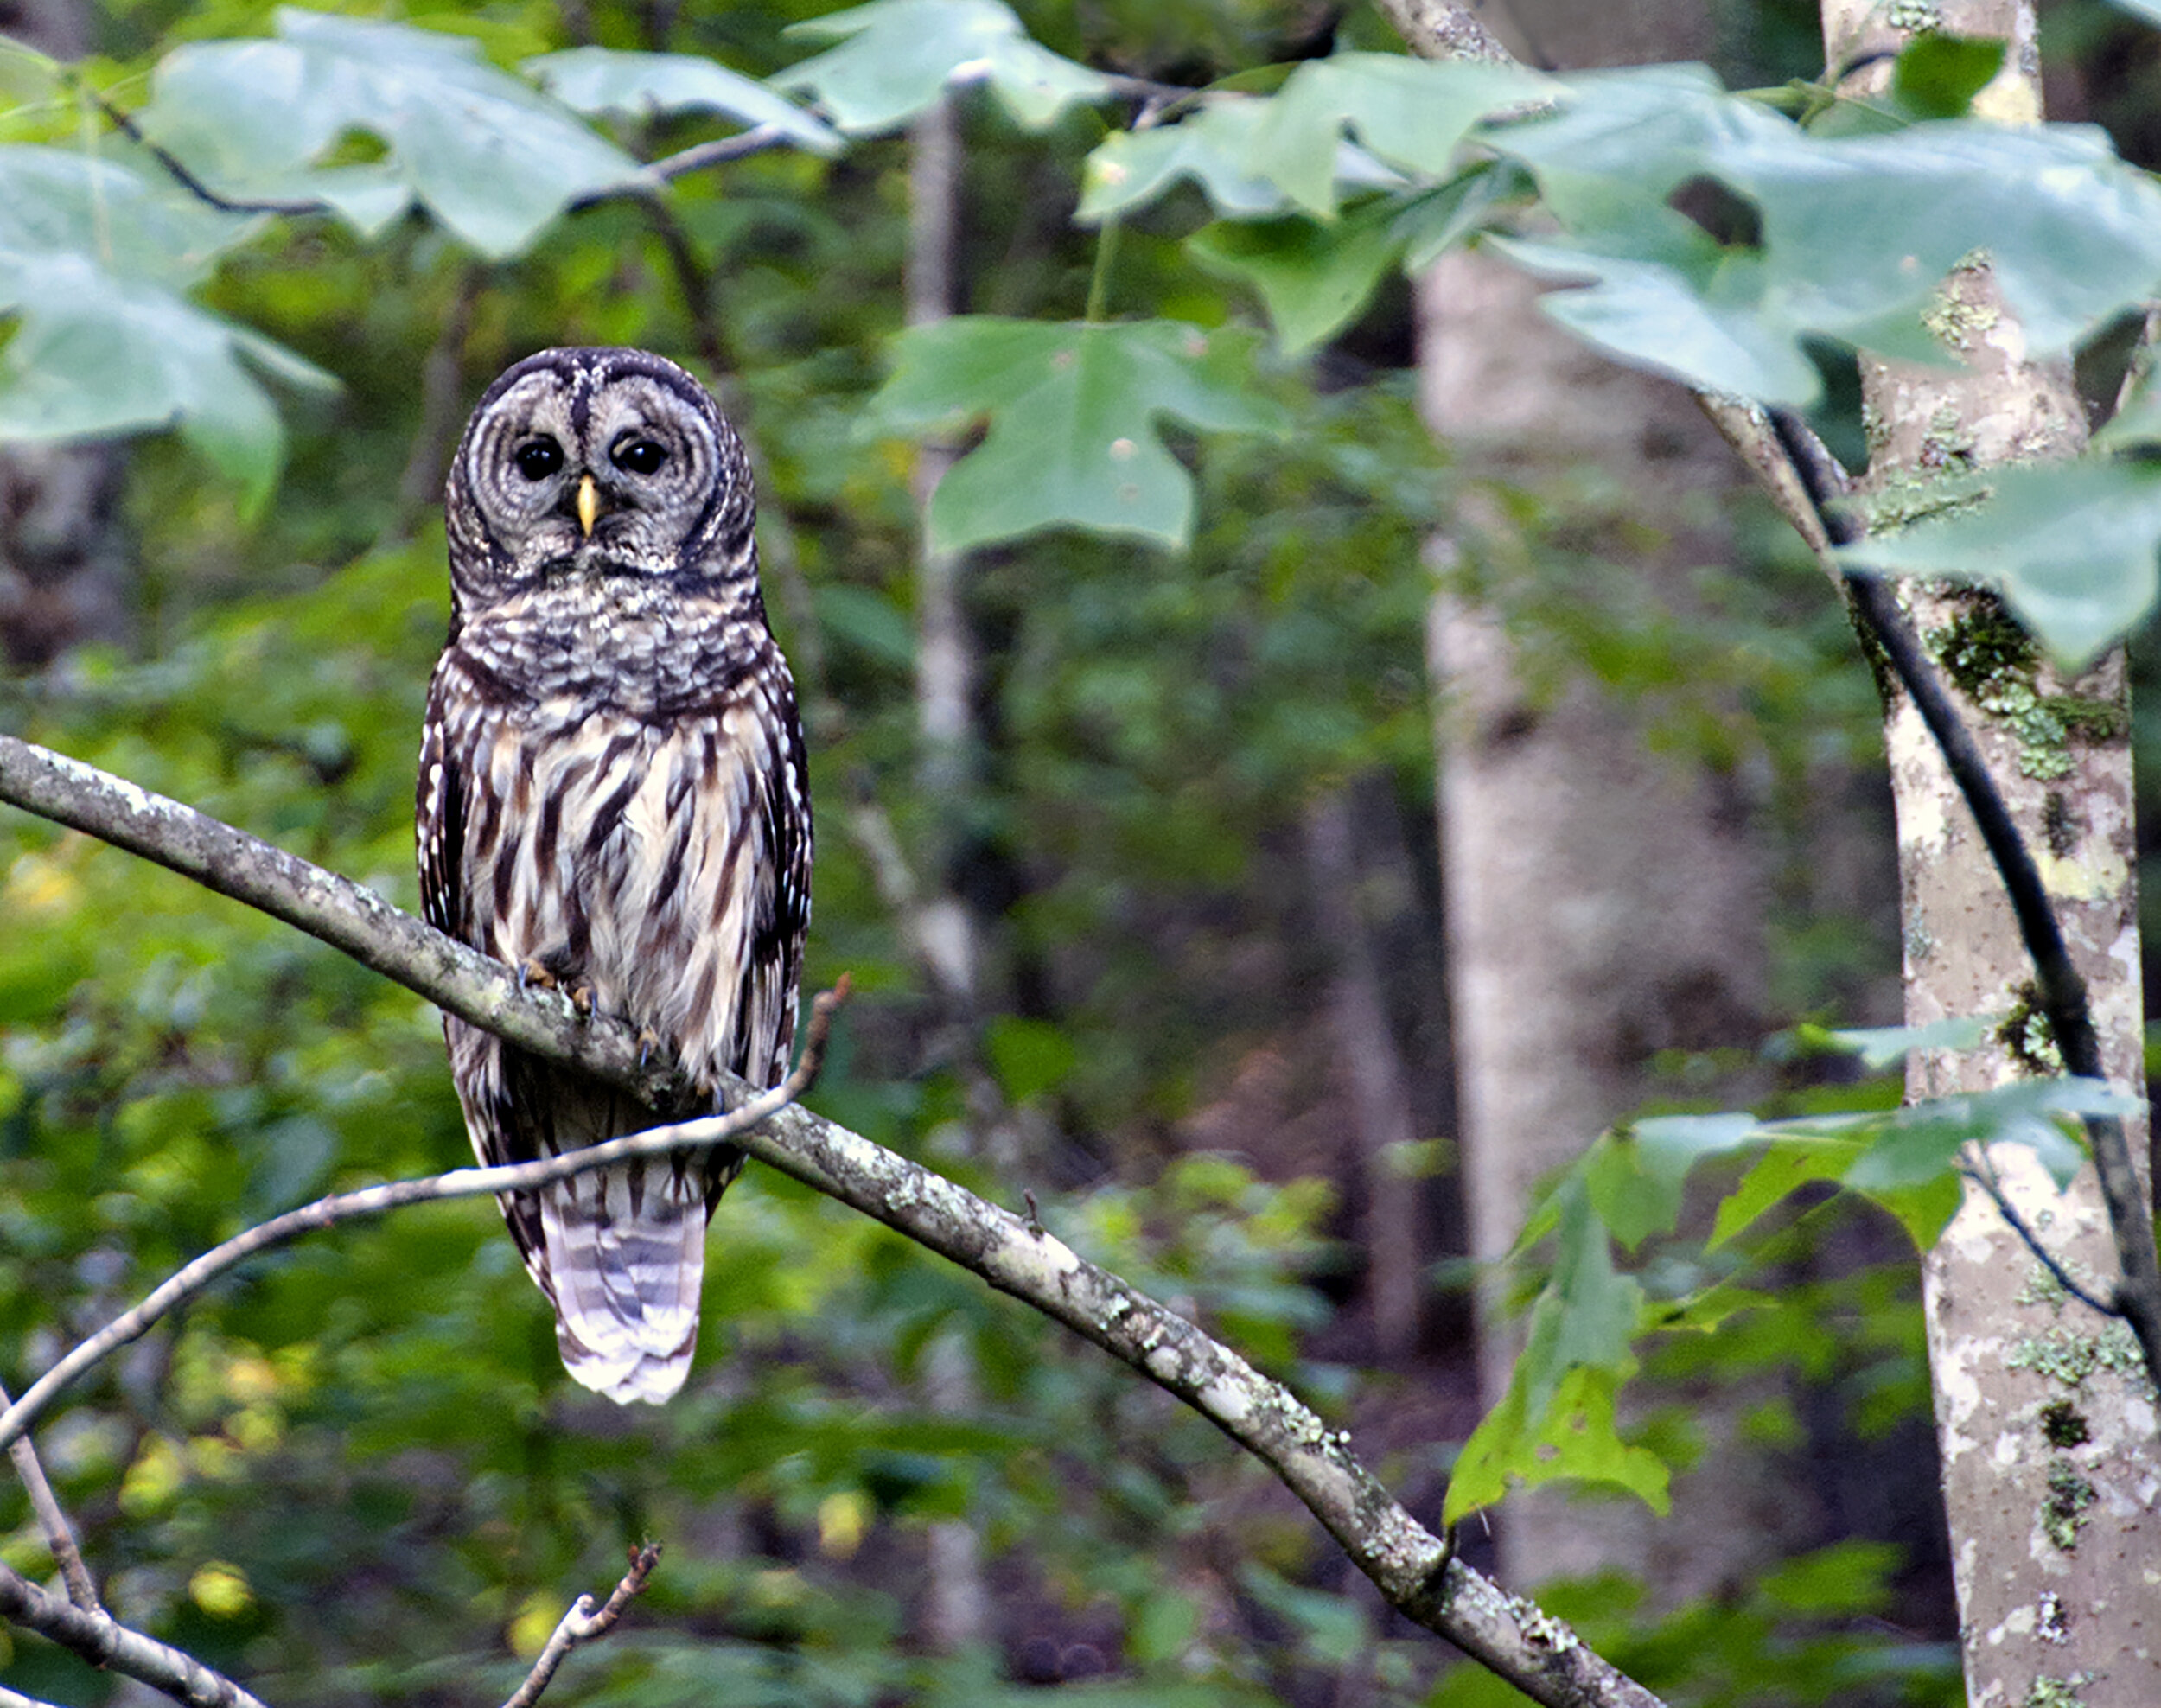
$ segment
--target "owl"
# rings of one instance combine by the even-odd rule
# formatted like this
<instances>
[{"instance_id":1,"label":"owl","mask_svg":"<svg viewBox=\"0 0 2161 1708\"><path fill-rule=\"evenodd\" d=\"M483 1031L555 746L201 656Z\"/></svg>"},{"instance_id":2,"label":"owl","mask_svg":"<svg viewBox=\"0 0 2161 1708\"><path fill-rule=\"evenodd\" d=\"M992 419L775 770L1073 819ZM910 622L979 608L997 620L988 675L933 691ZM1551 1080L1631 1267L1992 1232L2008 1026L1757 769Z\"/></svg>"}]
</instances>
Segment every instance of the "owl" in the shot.
<instances>
[{"instance_id":1,"label":"owl","mask_svg":"<svg viewBox=\"0 0 2161 1708\"><path fill-rule=\"evenodd\" d=\"M416 801L424 915L437 928L672 1050L706 1096L679 1116L705 1111L723 1069L766 1087L785 1077L796 1021L799 969L809 911L813 824L793 679L768 626L758 581L752 483L743 444L703 386L673 361L632 348L545 350L510 367L486 391L463 433L449 476L445 504L453 618L428 696ZM558 1344L570 1375L619 1403L664 1401L685 1382L696 1339L706 1222L743 1158L727 1149L597 1169L499 1201L526 1266L555 1309ZM455 1017L444 1018L451 1070L474 1149L485 1165L547 1157L655 1124L652 1113L620 1090L526 1054Z\"/></svg>"}]
</instances>

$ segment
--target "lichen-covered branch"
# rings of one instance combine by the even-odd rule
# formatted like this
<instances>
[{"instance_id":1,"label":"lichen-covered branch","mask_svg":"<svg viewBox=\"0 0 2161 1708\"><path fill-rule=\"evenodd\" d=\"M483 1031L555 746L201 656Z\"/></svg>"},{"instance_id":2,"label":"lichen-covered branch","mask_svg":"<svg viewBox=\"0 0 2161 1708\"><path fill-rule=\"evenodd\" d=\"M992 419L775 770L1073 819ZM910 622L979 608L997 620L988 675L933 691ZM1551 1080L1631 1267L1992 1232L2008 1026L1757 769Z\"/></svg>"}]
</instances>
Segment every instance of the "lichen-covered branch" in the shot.
<instances>
[{"instance_id":1,"label":"lichen-covered branch","mask_svg":"<svg viewBox=\"0 0 2161 1708\"><path fill-rule=\"evenodd\" d=\"M8 1451L36 1514L48 1549L61 1570L72 1604L92 1612L102 1610L95 1585L81 1554L66 1513L44 1472L41 1460L26 1433L7 1438ZM5 1386L0 1385L0 1409L12 1404Z\"/></svg>"},{"instance_id":2,"label":"lichen-covered branch","mask_svg":"<svg viewBox=\"0 0 2161 1708\"><path fill-rule=\"evenodd\" d=\"M1351 1452L1348 1437L1198 1328L1073 1251L1048 1231L793 1103L730 1140L761 1160L872 1216L1078 1332L1199 1411L1271 1468L1305 1504L1398 1612L1450 1641L1547 1708L1658 1708L1658 1698L1584 1647L1570 1628L1467 1567L1396 1501ZM666 1108L685 1090L672 1066L641 1064L639 1042L628 1025L603 1017L580 1017L559 995L520 989L511 970L467 950L360 886L200 813L85 765L11 737L0 737L0 798L141 854L307 931L453 1012L548 1059L577 1067ZM738 1080L722 1088L732 1105L760 1095Z\"/></svg>"},{"instance_id":3,"label":"lichen-covered branch","mask_svg":"<svg viewBox=\"0 0 2161 1708\"><path fill-rule=\"evenodd\" d=\"M106 1613L80 1609L29 1583L3 1564L0 1564L0 1617L36 1632L93 1665L137 1679L190 1708L265 1708L258 1698L188 1654L119 1624Z\"/></svg>"}]
</instances>

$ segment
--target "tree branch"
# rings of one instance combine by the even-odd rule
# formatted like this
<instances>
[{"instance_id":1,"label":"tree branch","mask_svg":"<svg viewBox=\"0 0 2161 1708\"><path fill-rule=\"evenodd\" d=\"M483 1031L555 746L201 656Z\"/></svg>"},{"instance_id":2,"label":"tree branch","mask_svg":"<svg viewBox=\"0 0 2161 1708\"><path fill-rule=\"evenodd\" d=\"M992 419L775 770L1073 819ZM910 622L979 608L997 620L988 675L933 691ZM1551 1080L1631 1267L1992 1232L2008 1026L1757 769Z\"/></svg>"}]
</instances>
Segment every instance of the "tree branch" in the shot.
<instances>
[{"instance_id":1,"label":"tree branch","mask_svg":"<svg viewBox=\"0 0 2161 1708\"><path fill-rule=\"evenodd\" d=\"M631 1600L641 1592L660 1556L660 1545L647 1541L633 1554L628 1568L607 1602L596 1612L590 1596L581 1595L558 1623L523 1684L505 1704L503 1708L530 1708L538 1701L571 1649L605 1635L617 1623Z\"/></svg>"},{"instance_id":2,"label":"tree branch","mask_svg":"<svg viewBox=\"0 0 2161 1708\"><path fill-rule=\"evenodd\" d=\"M84 1610L45 1592L0 1562L0 1616L48 1638L96 1667L117 1672L150 1686L189 1708L265 1708L258 1698L182 1651L123 1626L105 1613Z\"/></svg>"},{"instance_id":3,"label":"tree branch","mask_svg":"<svg viewBox=\"0 0 2161 1708\"><path fill-rule=\"evenodd\" d=\"M1191 1405L1273 1469L1399 1613L1451 1641L1547 1708L1659 1708L1658 1698L1590 1650L1569 1628L1452 1558L1350 1451L1348 1434L1332 1431L1296 1397L1187 1321L1075 1252L1046 1231L796 1104L730 1140L770 1165L884 1223L1074 1330ZM512 970L462 947L359 886L199 813L84 765L11 737L0 736L0 797L153 859L309 932L443 1007L530 1050L655 1100L683 1094L674 1070L640 1067L638 1040L626 1024L600 1016L583 1020L556 993L520 990ZM731 1079L723 1093L744 1102L759 1094Z\"/></svg>"},{"instance_id":4,"label":"tree branch","mask_svg":"<svg viewBox=\"0 0 2161 1708\"><path fill-rule=\"evenodd\" d=\"M26 1432L8 1442L8 1451L41 1524L49 1550L59 1566L73 1605L92 1613L102 1610L94 1584L83 1558L69 1521L43 1469L35 1447ZM11 1405L4 1385L0 1385L0 1410Z\"/></svg>"}]
</instances>

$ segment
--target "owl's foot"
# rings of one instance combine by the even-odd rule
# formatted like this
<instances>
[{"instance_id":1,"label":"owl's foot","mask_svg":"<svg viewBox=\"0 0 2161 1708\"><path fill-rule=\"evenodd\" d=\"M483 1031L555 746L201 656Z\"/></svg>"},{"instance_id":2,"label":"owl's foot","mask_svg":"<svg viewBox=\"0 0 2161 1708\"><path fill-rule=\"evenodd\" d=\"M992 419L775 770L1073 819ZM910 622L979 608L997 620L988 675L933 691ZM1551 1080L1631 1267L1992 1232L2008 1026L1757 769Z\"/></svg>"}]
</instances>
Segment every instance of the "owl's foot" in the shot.
<instances>
[{"instance_id":1,"label":"owl's foot","mask_svg":"<svg viewBox=\"0 0 2161 1708\"><path fill-rule=\"evenodd\" d=\"M662 1048L662 1041L656 1033L648 1029L641 1029L638 1036L639 1050L639 1067L641 1071L648 1065L653 1056Z\"/></svg>"},{"instance_id":2,"label":"owl's foot","mask_svg":"<svg viewBox=\"0 0 2161 1708\"><path fill-rule=\"evenodd\" d=\"M582 983L566 984L542 959L528 956L519 963L516 970L520 989L535 988L561 991L582 1017L590 1017L595 1010L591 985Z\"/></svg>"}]
</instances>

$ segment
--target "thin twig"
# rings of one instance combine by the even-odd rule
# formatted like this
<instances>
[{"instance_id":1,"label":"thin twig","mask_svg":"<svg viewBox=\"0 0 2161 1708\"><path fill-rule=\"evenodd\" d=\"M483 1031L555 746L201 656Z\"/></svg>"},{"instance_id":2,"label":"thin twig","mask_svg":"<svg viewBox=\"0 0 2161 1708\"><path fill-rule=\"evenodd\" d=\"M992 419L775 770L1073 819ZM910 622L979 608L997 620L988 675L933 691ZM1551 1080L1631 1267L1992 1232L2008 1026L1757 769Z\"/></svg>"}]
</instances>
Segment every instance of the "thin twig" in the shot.
<instances>
[{"instance_id":1,"label":"thin twig","mask_svg":"<svg viewBox=\"0 0 2161 1708\"><path fill-rule=\"evenodd\" d=\"M1547 1708L1658 1708L1659 1698L1591 1651L1561 1622L1448 1555L1440 1539L1412 1517L1350 1450L1349 1439L1226 1346L1048 1233L912 1162L794 1104L731 1140L749 1154L892 1227L1081 1335L1195 1408L1268 1467L1303 1501L1397 1611L1453 1643ZM634 1091L646 1083L631 1029L600 1016L577 1023L558 995L519 991L508 968L475 955L349 882L89 767L0 736L0 796L101 835L308 930L446 1008L539 1055ZM239 880L206 856L215 849L250 864ZM730 1098L753 1094L731 1077L722 1087ZM668 1095L680 1081L663 1074L655 1095Z\"/></svg>"},{"instance_id":2,"label":"thin twig","mask_svg":"<svg viewBox=\"0 0 2161 1708\"><path fill-rule=\"evenodd\" d=\"M102 1611L87 1611L45 1592L0 1561L0 1616L36 1632L93 1665L137 1679L190 1708L265 1708L257 1697L187 1653L124 1626Z\"/></svg>"},{"instance_id":3,"label":"thin twig","mask_svg":"<svg viewBox=\"0 0 2161 1708\"><path fill-rule=\"evenodd\" d=\"M26 1432L9 1444L9 1452L40 1521L48 1549L61 1570L72 1604L91 1613L102 1611L95 1584L83 1559L70 1522L46 1475L32 1440ZM0 1411L11 1404L4 1385L0 1385Z\"/></svg>"},{"instance_id":4,"label":"thin twig","mask_svg":"<svg viewBox=\"0 0 2161 1708\"><path fill-rule=\"evenodd\" d=\"M65 1387L220 1276L260 1253L338 1223L380 1215L413 1204L527 1191L619 1162L708 1149L734 1140L800 1097L816 1080L834 1013L847 992L845 977L837 990L819 995L796 1068L786 1080L727 1112L653 1129L538 1161L510 1165L466 1169L327 1196L252 1227L188 1263L153 1290L143 1300L73 1348L0 1414L0 1444L16 1441Z\"/></svg>"},{"instance_id":5,"label":"thin twig","mask_svg":"<svg viewBox=\"0 0 2161 1708\"><path fill-rule=\"evenodd\" d=\"M634 1552L627 1571L606 1603L596 1611L590 1596L582 1594L561 1619L523 1684L505 1704L503 1708L530 1708L538 1701L571 1648L601 1638L615 1627L630 1602L643 1590L661 1553L660 1545L648 1540Z\"/></svg>"},{"instance_id":6,"label":"thin twig","mask_svg":"<svg viewBox=\"0 0 2161 1708\"><path fill-rule=\"evenodd\" d=\"M730 137L698 143L647 164L646 171L666 182L698 170L738 160L787 143L791 137L787 128L769 121Z\"/></svg>"},{"instance_id":7,"label":"thin twig","mask_svg":"<svg viewBox=\"0 0 2161 1708\"><path fill-rule=\"evenodd\" d=\"M1988 1195L2008 1226L2066 1293L2102 1315L2120 1317L2125 1314L2119 1307L2096 1297L2078 1282L2025 1221L2002 1188L1984 1147L1972 1146L1975 1161L1960 1168L1960 1173Z\"/></svg>"},{"instance_id":8,"label":"thin twig","mask_svg":"<svg viewBox=\"0 0 2161 1708\"><path fill-rule=\"evenodd\" d=\"M220 211L239 215L266 214L303 216L331 214L335 211L329 203L312 199L238 199L226 197L207 184L168 150L146 137L133 117L85 83L80 86L92 103L115 128L150 154L180 186L200 200Z\"/></svg>"}]
</instances>

